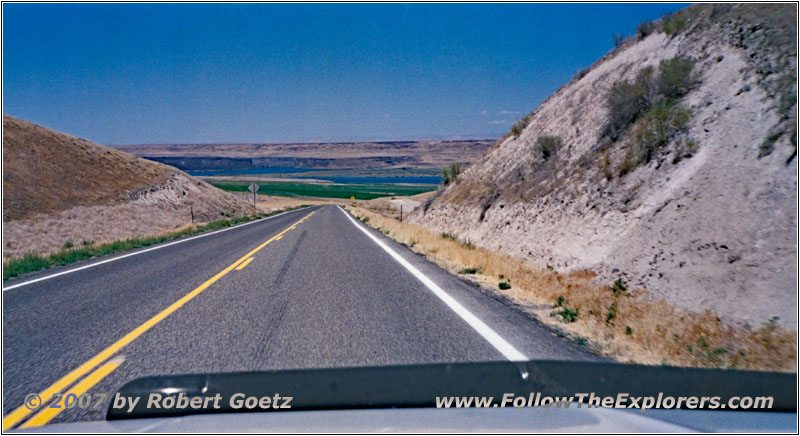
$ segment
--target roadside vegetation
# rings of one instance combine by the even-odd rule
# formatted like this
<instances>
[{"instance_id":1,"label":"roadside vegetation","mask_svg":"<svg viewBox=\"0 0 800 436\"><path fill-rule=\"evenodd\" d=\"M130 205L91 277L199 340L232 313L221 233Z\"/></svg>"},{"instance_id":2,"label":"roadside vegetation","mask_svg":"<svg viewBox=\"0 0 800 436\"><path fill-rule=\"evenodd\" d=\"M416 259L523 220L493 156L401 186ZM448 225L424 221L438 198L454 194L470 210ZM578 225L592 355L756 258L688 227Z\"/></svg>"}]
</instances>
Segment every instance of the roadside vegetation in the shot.
<instances>
[{"instance_id":1,"label":"roadside vegetation","mask_svg":"<svg viewBox=\"0 0 800 436\"><path fill-rule=\"evenodd\" d=\"M692 156L696 150L697 144L689 138L681 137L691 117L691 112L680 104L680 99L689 92L696 83L696 79L692 73L694 61L685 57L677 56L670 59L661 61L657 71L651 67L642 68L633 81L622 81L614 85L608 93L606 104L608 113L604 136L611 141L622 140L626 133L624 160L617 166L616 171L619 176L623 176L640 165L647 164L669 143L677 141L673 153L673 163ZM613 176L609 154L604 154L598 164L608 180Z\"/></svg>"},{"instance_id":2,"label":"roadside vegetation","mask_svg":"<svg viewBox=\"0 0 800 436\"><path fill-rule=\"evenodd\" d=\"M558 151L563 145L563 139L559 136L548 136L547 135L538 137L533 147L534 165L546 162L556 155Z\"/></svg>"},{"instance_id":3,"label":"roadside vegetation","mask_svg":"<svg viewBox=\"0 0 800 436\"><path fill-rule=\"evenodd\" d=\"M524 129L529 123L531 119L531 115L530 114L517 121L513 124L510 132L515 138L519 137Z\"/></svg>"},{"instance_id":4,"label":"roadside vegetation","mask_svg":"<svg viewBox=\"0 0 800 436\"><path fill-rule=\"evenodd\" d=\"M460 163L451 163L449 167L444 168L442 171L443 184L446 186L452 183L456 183L457 184L461 182L461 178L460 175L462 171L462 167Z\"/></svg>"},{"instance_id":5,"label":"roadside vegetation","mask_svg":"<svg viewBox=\"0 0 800 436\"><path fill-rule=\"evenodd\" d=\"M790 371L795 369L797 358L797 334L782 329L771 322L756 328L723 323L713 312L696 313L677 308L666 301L649 298L646 290L634 288L620 277L604 284L593 271L581 270L562 273L549 268L539 269L519 260L460 241L456 235L437 233L422 227L392 219L362 208L348 207L349 211L371 226L378 229L451 272L466 275L476 283L502 294L527 310L555 330L557 335L570 337L576 342L590 347L599 354L611 356L622 362L664 365Z\"/></svg>"},{"instance_id":6,"label":"roadside vegetation","mask_svg":"<svg viewBox=\"0 0 800 436\"><path fill-rule=\"evenodd\" d=\"M3 280L23 274L88 259L152 245L169 241L196 234L219 229L246 222L267 217L275 214L306 207L305 205L236 218L225 219L192 226L176 231L164 233L156 236L131 238L98 244L88 241L82 241L78 247L71 241L67 241L59 251L46 255L30 254L20 257L5 260L3 264Z\"/></svg>"},{"instance_id":7,"label":"roadside vegetation","mask_svg":"<svg viewBox=\"0 0 800 436\"><path fill-rule=\"evenodd\" d=\"M356 184L286 182L256 181L259 186L258 194L294 197L312 197L349 199L351 196L358 200L368 200L381 197L394 196L411 196L435 190L435 185L376 184ZM211 179L206 179L207 182L223 190L235 192L248 192L248 186L253 182L249 181L219 181Z\"/></svg>"}]
</instances>

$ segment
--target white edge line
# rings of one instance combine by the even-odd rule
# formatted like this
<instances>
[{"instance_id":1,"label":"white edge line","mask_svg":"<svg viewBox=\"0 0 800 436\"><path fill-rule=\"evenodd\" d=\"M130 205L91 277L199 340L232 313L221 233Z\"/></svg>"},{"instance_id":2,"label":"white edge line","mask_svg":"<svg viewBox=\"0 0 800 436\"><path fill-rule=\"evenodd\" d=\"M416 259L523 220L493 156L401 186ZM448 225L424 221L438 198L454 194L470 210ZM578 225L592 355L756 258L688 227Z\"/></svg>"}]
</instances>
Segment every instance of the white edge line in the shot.
<instances>
[{"instance_id":1,"label":"white edge line","mask_svg":"<svg viewBox=\"0 0 800 436\"><path fill-rule=\"evenodd\" d=\"M167 247L192 240L224 232L278 217L282 215L300 210L306 209L308 207L284 212L245 223L206 233L181 239L153 247L125 254L108 259L71 269L52 274L2 288L3 292L53 278L104 264L151 251Z\"/></svg>"},{"instance_id":2,"label":"white edge line","mask_svg":"<svg viewBox=\"0 0 800 436\"><path fill-rule=\"evenodd\" d=\"M440 299L451 309L465 321L478 333L510 361L527 361L526 356L509 343L490 327L452 297L429 278L421 272L370 232L358 224L353 217L341 208L337 206L357 228L363 232L380 247L389 254L435 294Z\"/></svg>"}]
</instances>

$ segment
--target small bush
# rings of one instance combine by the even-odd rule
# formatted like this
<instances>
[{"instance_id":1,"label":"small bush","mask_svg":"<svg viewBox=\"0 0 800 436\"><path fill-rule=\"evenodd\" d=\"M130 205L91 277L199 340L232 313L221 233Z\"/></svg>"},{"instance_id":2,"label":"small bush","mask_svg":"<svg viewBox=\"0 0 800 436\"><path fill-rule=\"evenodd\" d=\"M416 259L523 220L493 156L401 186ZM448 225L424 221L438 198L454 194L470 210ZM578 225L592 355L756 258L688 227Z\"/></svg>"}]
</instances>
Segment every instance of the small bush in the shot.
<instances>
[{"instance_id":1,"label":"small bush","mask_svg":"<svg viewBox=\"0 0 800 436\"><path fill-rule=\"evenodd\" d=\"M586 67L588 68L583 68L577 71L573 76L573 80L577 81L586 76L590 70L590 68Z\"/></svg>"},{"instance_id":2,"label":"small bush","mask_svg":"<svg viewBox=\"0 0 800 436\"><path fill-rule=\"evenodd\" d=\"M765 139L759 147L759 152L758 157L759 159L763 157L767 156L773 152L775 143L779 139L783 132L780 132L769 135Z\"/></svg>"},{"instance_id":3,"label":"small bush","mask_svg":"<svg viewBox=\"0 0 800 436\"><path fill-rule=\"evenodd\" d=\"M675 146L672 163L676 164L685 158L690 158L696 153L697 149L697 144L691 139L683 139L685 140L676 141Z\"/></svg>"},{"instance_id":4,"label":"small bush","mask_svg":"<svg viewBox=\"0 0 800 436\"><path fill-rule=\"evenodd\" d=\"M451 183L460 183L461 181L460 175L462 168L460 163L451 163L449 167L442 170L443 174L443 183L448 186Z\"/></svg>"},{"instance_id":5,"label":"small bush","mask_svg":"<svg viewBox=\"0 0 800 436\"><path fill-rule=\"evenodd\" d=\"M74 247L74 243L70 240L68 240L63 244L62 249L66 250Z\"/></svg>"},{"instance_id":6,"label":"small bush","mask_svg":"<svg viewBox=\"0 0 800 436\"><path fill-rule=\"evenodd\" d=\"M626 40L625 36L615 33L613 36L613 40L615 48L620 47Z\"/></svg>"},{"instance_id":7,"label":"small bush","mask_svg":"<svg viewBox=\"0 0 800 436\"><path fill-rule=\"evenodd\" d=\"M511 284L507 282L503 281L498 284L499 289L503 290L507 290L511 288Z\"/></svg>"},{"instance_id":8,"label":"small bush","mask_svg":"<svg viewBox=\"0 0 800 436\"><path fill-rule=\"evenodd\" d=\"M691 75L694 63L692 59L680 56L676 56L668 60L662 60L659 65L659 75L656 83L656 87L660 95L666 98L673 99L679 98L686 94L691 88L692 82Z\"/></svg>"},{"instance_id":9,"label":"small bush","mask_svg":"<svg viewBox=\"0 0 800 436\"><path fill-rule=\"evenodd\" d=\"M610 288L610 289L614 294L619 293L627 291L628 288L626 283L622 278L618 278L613 284Z\"/></svg>"},{"instance_id":10,"label":"small bush","mask_svg":"<svg viewBox=\"0 0 800 436\"><path fill-rule=\"evenodd\" d=\"M458 240L457 236L454 235L450 233L445 233L447 232L443 233L442 232L441 237L444 239L448 239L456 241Z\"/></svg>"},{"instance_id":11,"label":"small bush","mask_svg":"<svg viewBox=\"0 0 800 436\"><path fill-rule=\"evenodd\" d=\"M562 146L563 142L561 136L540 136L534 145L533 152L536 161L545 162L549 159L557 154L558 149Z\"/></svg>"},{"instance_id":12,"label":"small bush","mask_svg":"<svg viewBox=\"0 0 800 436\"><path fill-rule=\"evenodd\" d=\"M626 326L625 329L625 334L627 335L631 335L632 333L632 328L630 326Z\"/></svg>"},{"instance_id":13,"label":"small bush","mask_svg":"<svg viewBox=\"0 0 800 436\"><path fill-rule=\"evenodd\" d=\"M668 143L678 131L684 128L690 119L690 112L669 100L663 100L651 108L642 116L637 121L631 134L631 146L633 147L636 164L647 163L652 159L656 151Z\"/></svg>"},{"instance_id":14,"label":"small bush","mask_svg":"<svg viewBox=\"0 0 800 436\"><path fill-rule=\"evenodd\" d=\"M682 12L677 12L663 18L662 25L662 31L669 36L674 36L684 31L688 26L688 21Z\"/></svg>"},{"instance_id":15,"label":"small bush","mask_svg":"<svg viewBox=\"0 0 800 436\"><path fill-rule=\"evenodd\" d=\"M470 268L465 268L458 271L459 274L474 274L478 273L479 270L477 268L473 267L468 267Z\"/></svg>"},{"instance_id":16,"label":"small bush","mask_svg":"<svg viewBox=\"0 0 800 436\"><path fill-rule=\"evenodd\" d=\"M617 308L617 303L613 302L610 306L606 316L605 321L606 323L610 323L616 316Z\"/></svg>"},{"instance_id":17,"label":"small bush","mask_svg":"<svg viewBox=\"0 0 800 436\"><path fill-rule=\"evenodd\" d=\"M511 129L511 133L515 138L519 137L519 136L530 121L530 115L526 115L526 116L514 123Z\"/></svg>"},{"instance_id":18,"label":"small bush","mask_svg":"<svg viewBox=\"0 0 800 436\"><path fill-rule=\"evenodd\" d=\"M616 139L625 129L629 125L642 113L649 107L652 91L651 81L653 70L648 67L642 69L637 76L637 79L633 82L622 81L614 85L609 92L606 103L608 111L608 120L607 133L612 139Z\"/></svg>"},{"instance_id":19,"label":"small bush","mask_svg":"<svg viewBox=\"0 0 800 436\"><path fill-rule=\"evenodd\" d=\"M641 38L644 38L651 34L655 29L655 24L651 21L642 21L637 27L636 31L638 36Z\"/></svg>"},{"instance_id":20,"label":"small bush","mask_svg":"<svg viewBox=\"0 0 800 436\"><path fill-rule=\"evenodd\" d=\"M563 321L567 323L570 323L575 321L578 317L578 309L572 309L564 307L564 309L557 313L561 316Z\"/></svg>"}]
</instances>

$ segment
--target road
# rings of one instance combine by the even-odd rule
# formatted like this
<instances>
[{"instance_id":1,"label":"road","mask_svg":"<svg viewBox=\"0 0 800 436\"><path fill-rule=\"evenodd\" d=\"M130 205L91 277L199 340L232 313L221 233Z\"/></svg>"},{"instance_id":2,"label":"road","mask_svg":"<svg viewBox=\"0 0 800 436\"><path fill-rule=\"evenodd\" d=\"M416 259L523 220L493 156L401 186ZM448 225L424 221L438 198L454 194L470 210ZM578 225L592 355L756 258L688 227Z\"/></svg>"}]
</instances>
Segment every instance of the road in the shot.
<instances>
[{"instance_id":1,"label":"road","mask_svg":"<svg viewBox=\"0 0 800 436\"><path fill-rule=\"evenodd\" d=\"M334 205L293 211L213 234L147 249L137 254L97 265L98 259L28 275L3 282L3 427L104 419L105 405L98 411L75 408L56 414L35 416L22 406L27 394L40 392L45 402L49 394L72 390L111 394L128 381L141 376L232 371L409 364L440 362L533 359L589 360L597 358L566 339L560 338L519 310L451 274L354 219ZM96 265L73 272L77 266Z\"/></svg>"}]
</instances>

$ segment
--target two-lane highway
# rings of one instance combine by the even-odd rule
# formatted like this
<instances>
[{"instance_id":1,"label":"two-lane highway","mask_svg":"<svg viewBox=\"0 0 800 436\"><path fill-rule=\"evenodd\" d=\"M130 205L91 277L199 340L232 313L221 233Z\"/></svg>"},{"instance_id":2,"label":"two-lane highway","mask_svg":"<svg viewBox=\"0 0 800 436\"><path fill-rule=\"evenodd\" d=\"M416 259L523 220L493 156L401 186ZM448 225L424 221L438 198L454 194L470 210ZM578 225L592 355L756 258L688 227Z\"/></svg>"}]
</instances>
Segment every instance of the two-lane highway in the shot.
<instances>
[{"instance_id":1,"label":"two-lane highway","mask_svg":"<svg viewBox=\"0 0 800 436\"><path fill-rule=\"evenodd\" d=\"M512 359L591 359L595 357L556 336L529 317L478 290L361 223L333 205L300 210L28 284L15 286L59 271L53 270L3 283L3 363L4 427L104 418L105 405L98 411L72 409L57 413L30 412L23 405L27 394L38 393L44 402L52 394L84 391L111 394L126 382L141 376L251 370L380 365Z\"/></svg>"}]
</instances>

